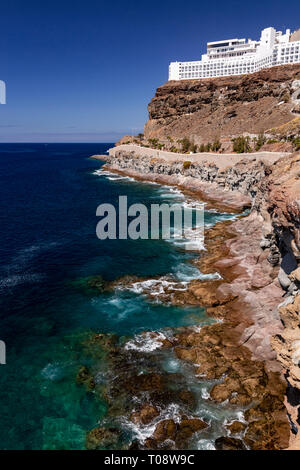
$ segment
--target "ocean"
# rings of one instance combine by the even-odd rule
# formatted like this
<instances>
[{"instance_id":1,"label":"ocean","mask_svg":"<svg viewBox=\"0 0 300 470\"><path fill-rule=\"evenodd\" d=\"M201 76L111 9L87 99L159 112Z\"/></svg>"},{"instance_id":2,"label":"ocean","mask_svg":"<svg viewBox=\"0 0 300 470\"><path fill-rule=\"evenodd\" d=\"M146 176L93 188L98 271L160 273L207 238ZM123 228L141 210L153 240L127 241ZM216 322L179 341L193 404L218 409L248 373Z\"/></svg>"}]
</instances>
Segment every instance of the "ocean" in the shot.
<instances>
[{"instance_id":1,"label":"ocean","mask_svg":"<svg viewBox=\"0 0 300 470\"><path fill-rule=\"evenodd\" d=\"M117 205L119 196L127 195L129 204L142 203L182 202L185 196L175 188L140 182L101 171L102 162L89 159L92 154L104 154L112 144L0 144L1 211L0 258L0 339L6 343L6 365L0 365L0 449L84 449L87 431L107 420L107 407L104 399L94 396L75 382L79 367L89 362L84 346L84 339L95 332L115 334L124 341L130 341L144 330L164 331L165 329L212 322L201 307L176 307L146 298L139 290L118 290L99 293L87 287L87 281L94 276L99 276L107 282L128 275L149 279L170 275L176 280L184 282L201 277L201 272L189 262L198 254L184 249L174 242L165 240L99 240L96 235L96 209L99 204L110 203ZM238 410L232 411L207 403L209 383L194 383L187 373L188 384L199 396L199 413L216 423L201 442L194 443L195 448L213 448L213 441L226 416L236 416ZM232 215L209 211L205 215L206 226L211 226L220 220L229 219ZM164 362L167 373L177 372L182 367L174 358L165 356ZM138 437L141 431L127 424L126 435Z\"/></svg>"}]
</instances>

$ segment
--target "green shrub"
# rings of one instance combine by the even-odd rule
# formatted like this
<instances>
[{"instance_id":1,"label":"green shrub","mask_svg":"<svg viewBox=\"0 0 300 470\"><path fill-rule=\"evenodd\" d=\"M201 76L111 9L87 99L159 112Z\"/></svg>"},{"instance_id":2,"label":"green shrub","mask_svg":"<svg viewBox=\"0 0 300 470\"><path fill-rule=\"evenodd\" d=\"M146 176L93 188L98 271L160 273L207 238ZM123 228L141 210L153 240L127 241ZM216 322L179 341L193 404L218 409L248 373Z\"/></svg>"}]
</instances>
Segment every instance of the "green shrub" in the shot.
<instances>
[{"instance_id":1,"label":"green shrub","mask_svg":"<svg viewBox=\"0 0 300 470\"><path fill-rule=\"evenodd\" d=\"M191 164L191 161L184 161L183 166L183 167L185 170L190 168Z\"/></svg>"},{"instance_id":2,"label":"green shrub","mask_svg":"<svg viewBox=\"0 0 300 470\"><path fill-rule=\"evenodd\" d=\"M288 92L286 92L282 97L282 101L286 102L285 103L289 102L290 98L290 96Z\"/></svg>"},{"instance_id":3,"label":"green shrub","mask_svg":"<svg viewBox=\"0 0 300 470\"><path fill-rule=\"evenodd\" d=\"M152 138L148 139L148 141L150 145L151 146L155 148L157 148L158 143L158 139L156 138Z\"/></svg>"},{"instance_id":4,"label":"green shrub","mask_svg":"<svg viewBox=\"0 0 300 470\"><path fill-rule=\"evenodd\" d=\"M232 139L233 145L233 151L237 153L247 153L251 152L250 139L249 137L239 136L239 137Z\"/></svg>"},{"instance_id":5,"label":"green shrub","mask_svg":"<svg viewBox=\"0 0 300 470\"><path fill-rule=\"evenodd\" d=\"M297 138L294 138L292 142L294 147L296 151L300 150L300 137L295 137Z\"/></svg>"},{"instance_id":6,"label":"green shrub","mask_svg":"<svg viewBox=\"0 0 300 470\"><path fill-rule=\"evenodd\" d=\"M190 149L192 144L187 137L184 137L182 140L178 141L181 145L182 152L184 153L188 153Z\"/></svg>"},{"instance_id":7,"label":"green shrub","mask_svg":"<svg viewBox=\"0 0 300 470\"><path fill-rule=\"evenodd\" d=\"M266 143L266 138L264 134L262 133L261 132L256 140L255 138L255 150L258 151L259 151L262 146Z\"/></svg>"},{"instance_id":8,"label":"green shrub","mask_svg":"<svg viewBox=\"0 0 300 470\"><path fill-rule=\"evenodd\" d=\"M214 141L211 147L211 150L214 152L218 152L220 150L221 146L221 144L219 140L218 139Z\"/></svg>"}]
</instances>

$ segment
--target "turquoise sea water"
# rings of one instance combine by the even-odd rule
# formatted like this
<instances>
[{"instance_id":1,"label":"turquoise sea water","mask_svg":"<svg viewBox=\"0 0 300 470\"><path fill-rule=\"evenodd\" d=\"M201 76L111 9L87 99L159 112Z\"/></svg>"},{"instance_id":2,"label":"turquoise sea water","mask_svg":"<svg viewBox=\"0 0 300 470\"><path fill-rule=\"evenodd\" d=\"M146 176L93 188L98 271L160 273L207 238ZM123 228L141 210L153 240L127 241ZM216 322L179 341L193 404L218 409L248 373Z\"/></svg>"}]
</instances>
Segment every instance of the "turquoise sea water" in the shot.
<instances>
[{"instance_id":1,"label":"turquoise sea water","mask_svg":"<svg viewBox=\"0 0 300 470\"><path fill-rule=\"evenodd\" d=\"M100 275L106 280L111 281L128 274L147 278L172 274L177 280L186 281L202 275L190 262L196 254L182 250L176 244L161 240L99 241L96 236L96 207L103 202L117 203L119 195L127 195L129 204L141 202L147 205L164 201L182 201L183 195L169 187L140 183L127 179L99 173L101 162L88 159L89 155L105 152L112 144L0 144L0 207L1 236L0 251L0 339L6 342L8 364L0 366L0 449L84 449L86 431L105 418L106 406L104 401L96 400L76 383L76 375L81 364L86 362L83 340L91 331L110 333L130 337L146 329L156 330L208 322L204 310L197 307L174 307L150 301L140 294L128 291L107 292L99 295L81 287L87 277ZM211 225L230 216L207 211L204 222ZM166 371L177 370L180 366L170 358L161 358Z\"/></svg>"}]
</instances>

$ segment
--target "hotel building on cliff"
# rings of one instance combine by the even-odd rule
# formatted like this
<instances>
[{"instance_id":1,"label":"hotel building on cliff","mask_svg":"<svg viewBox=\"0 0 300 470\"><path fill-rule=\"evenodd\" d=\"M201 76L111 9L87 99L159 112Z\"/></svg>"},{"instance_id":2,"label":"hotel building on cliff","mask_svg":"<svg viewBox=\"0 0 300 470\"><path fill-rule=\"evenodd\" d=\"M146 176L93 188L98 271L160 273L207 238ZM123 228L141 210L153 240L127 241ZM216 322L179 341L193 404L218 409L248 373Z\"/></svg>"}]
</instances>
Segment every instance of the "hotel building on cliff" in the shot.
<instances>
[{"instance_id":1,"label":"hotel building on cliff","mask_svg":"<svg viewBox=\"0 0 300 470\"><path fill-rule=\"evenodd\" d=\"M284 35L281 31L277 31L272 26L263 30L259 41L242 39L231 39L207 43L207 53L202 55L201 61L177 62L171 62L169 68L169 80L176 80L195 79L228 76L246 74L256 72L262 69L280 65L289 64L300 63L300 29L292 33L288 28Z\"/></svg>"}]
</instances>

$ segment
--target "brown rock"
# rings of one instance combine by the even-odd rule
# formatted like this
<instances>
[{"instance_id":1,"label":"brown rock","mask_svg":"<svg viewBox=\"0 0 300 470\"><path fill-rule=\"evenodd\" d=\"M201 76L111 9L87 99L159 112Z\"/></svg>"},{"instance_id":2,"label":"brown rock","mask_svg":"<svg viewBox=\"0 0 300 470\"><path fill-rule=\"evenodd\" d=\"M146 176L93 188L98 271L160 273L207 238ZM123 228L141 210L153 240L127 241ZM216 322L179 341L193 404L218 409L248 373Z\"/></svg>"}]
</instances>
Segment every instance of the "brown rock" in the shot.
<instances>
[{"instance_id":1,"label":"brown rock","mask_svg":"<svg viewBox=\"0 0 300 470\"><path fill-rule=\"evenodd\" d=\"M154 373L147 374L143 374L132 377L124 384L128 391L135 393L143 391L149 391L158 389L162 389L164 385L164 379L163 375Z\"/></svg>"},{"instance_id":2,"label":"brown rock","mask_svg":"<svg viewBox=\"0 0 300 470\"><path fill-rule=\"evenodd\" d=\"M179 425L177 430L175 444L176 442L176 448L181 449L185 449L189 440L195 432L198 432L208 427L207 423L206 423L201 420L197 418L192 418L194 419L182 419L182 420Z\"/></svg>"},{"instance_id":3,"label":"brown rock","mask_svg":"<svg viewBox=\"0 0 300 470\"><path fill-rule=\"evenodd\" d=\"M243 432L246 428L246 424L243 423L239 421L234 421L234 422L226 426L230 431L231 434L238 434Z\"/></svg>"},{"instance_id":4,"label":"brown rock","mask_svg":"<svg viewBox=\"0 0 300 470\"><path fill-rule=\"evenodd\" d=\"M133 412L130 419L135 423L138 424L142 424L146 425L150 423L154 419L158 416L159 416L159 412L156 407L155 407L150 404L146 403L147 404L143 404L140 410Z\"/></svg>"},{"instance_id":5,"label":"brown rock","mask_svg":"<svg viewBox=\"0 0 300 470\"><path fill-rule=\"evenodd\" d=\"M234 438L226 437L221 437L217 439L216 438L215 445L216 449L219 450L246 450L246 446L244 445L242 440Z\"/></svg>"},{"instance_id":6,"label":"brown rock","mask_svg":"<svg viewBox=\"0 0 300 470\"><path fill-rule=\"evenodd\" d=\"M167 419L160 422L157 425L153 435L153 439L159 443L161 443L166 440L170 440L175 441L176 434L177 430L177 426L175 422L171 419Z\"/></svg>"},{"instance_id":7,"label":"brown rock","mask_svg":"<svg viewBox=\"0 0 300 470\"><path fill-rule=\"evenodd\" d=\"M145 127L145 138L157 138L164 142L168 142L168 136L172 137L175 142L185 136L192 136L196 144L213 140L218 136L224 136L224 148L229 139L225 137L247 133L258 134L263 131L285 124L294 119L289 102L277 106L282 99L283 93L282 85L289 87L294 79L295 75L300 69L299 64L271 68L249 75L242 76L192 80L170 81L157 89L155 96L148 106L149 120Z\"/></svg>"},{"instance_id":8,"label":"brown rock","mask_svg":"<svg viewBox=\"0 0 300 470\"><path fill-rule=\"evenodd\" d=\"M120 435L120 431L116 428L109 428L99 427L93 429L87 434L86 439L86 449L91 450L104 449L112 445L116 444L118 440Z\"/></svg>"},{"instance_id":9,"label":"brown rock","mask_svg":"<svg viewBox=\"0 0 300 470\"><path fill-rule=\"evenodd\" d=\"M179 399L191 409L193 409L194 408L196 404L196 400L194 395L191 391L187 390L183 390L178 393L178 395Z\"/></svg>"}]
</instances>

